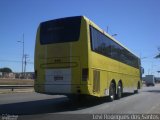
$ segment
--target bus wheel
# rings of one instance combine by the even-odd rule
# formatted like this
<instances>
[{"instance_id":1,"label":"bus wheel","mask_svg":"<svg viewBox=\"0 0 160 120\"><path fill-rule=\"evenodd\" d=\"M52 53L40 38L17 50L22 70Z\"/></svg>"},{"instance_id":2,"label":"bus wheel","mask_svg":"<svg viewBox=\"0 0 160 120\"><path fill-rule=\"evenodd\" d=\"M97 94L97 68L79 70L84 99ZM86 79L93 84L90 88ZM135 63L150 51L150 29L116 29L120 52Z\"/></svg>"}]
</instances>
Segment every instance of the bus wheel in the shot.
<instances>
[{"instance_id":1,"label":"bus wheel","mask_svg":"<svg viewBox=\"0 0 160 120\"><path fill-rule=\"evenodd\" d=\"M137 90L134 91L134 92L136 95L139 91L140 87L140 83L138 82L137 86Z\"/></svg>"},{"instance_id":2,"label":"bus wheel","mask_svg":"<svg viewBox=\"0 0 160 120\"><path fill-rule=\"evenodd\" d=\"M136 90L134 90L134 94L137 94L139 92L138 89Z\"/></svg>"},{"instance_id":3,"label":"bus wheel","mask_svg":"<svg viewBox=\"0 0 160 120\"><path fill-rule=\"evenodd\" d=\"M118 84L117 91L116 98L119 99L122 97L122 86L120 82Z\"/></svg>"},{"instance_id":4,"label":"bus wheel","mask_svg":"<svg viewBox=\"0 0 160 120\"><path fill-rule=\"evenodd\" d=\"M113 101L115 99L116 89L115 84L112 82L111 82L109 90L109 97L110 101Z\"/></svg>"}]
</instances>

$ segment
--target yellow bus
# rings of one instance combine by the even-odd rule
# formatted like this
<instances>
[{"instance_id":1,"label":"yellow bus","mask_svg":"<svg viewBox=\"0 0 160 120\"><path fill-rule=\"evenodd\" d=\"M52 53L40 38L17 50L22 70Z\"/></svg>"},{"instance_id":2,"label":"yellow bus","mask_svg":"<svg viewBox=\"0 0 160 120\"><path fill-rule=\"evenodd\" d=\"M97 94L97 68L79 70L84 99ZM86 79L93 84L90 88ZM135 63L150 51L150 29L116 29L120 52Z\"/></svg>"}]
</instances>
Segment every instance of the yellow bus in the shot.
<instances>
[{"instance_id":1,"label":"yellow bus","mask_svg":"<svg viewBox=\"0 0 160 120\"><path fill-rule=\"evenodd\" d=\"M101 29L95 24L90 20L84 16L76 16L74 17L70 17L62 18L44 22L41 23L38 28L36 37L35 56L35 91L39 93L50 94L60 94L69 96L72 95L87 95L91 96L100 97L109 96L110 100L118 99L122 97L122 93L127 92L137 92L141 87L141 80L140 59L131 52L111 36Z\"/></svg>"}]
</instances>

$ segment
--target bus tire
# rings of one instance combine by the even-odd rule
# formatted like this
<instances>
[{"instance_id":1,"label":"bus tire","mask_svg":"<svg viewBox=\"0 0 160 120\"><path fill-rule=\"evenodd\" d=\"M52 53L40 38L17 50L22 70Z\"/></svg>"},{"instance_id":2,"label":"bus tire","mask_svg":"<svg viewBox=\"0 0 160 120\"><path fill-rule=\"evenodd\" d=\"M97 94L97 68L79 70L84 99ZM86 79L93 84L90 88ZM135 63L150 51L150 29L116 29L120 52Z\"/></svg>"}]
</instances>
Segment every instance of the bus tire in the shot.
<instances>
[{"instance_id":1,"label":"bus tire","mask_svg":"<svg viewBox=\"0 0 160 120\"><path fill-rule=\"evenodd\" d=\"M115 100L116 90L116 86L114 82L111 82L109 89L109 100L111 101Z\"/></svg>"},{"instance_id":2,"label":"bus tire","mask_svg":"<svg viewBox=\"0 0 160 120\"><path fill-rule=\"evenodd\" d=\"M122 96L123 91L122 93L122 91L123 87L122 89L122 85L119 81L117 88L117 90L116 99L120 99Z\"/></svg>"},{"instance_id":3,"label":"bus tire","mask_svg":"<svg viewBox=\"0 0 160 120\"><path fill-rule=\"evenodd\" d=\"M139 93L140 85L140 83L138 81L137 88L138 89L134 90L134 94L135 94Z\"/></svg>"},{"instance_id":4,"label":"bus tire","mask_svg":"<svg viewBox=\"0 0 160 120\"><path fill-rule=\"evenodd\" d=\"M134 94L138 94L139 92L138 88L137 90L134 90Z\"/></svg>"}]
</instances>

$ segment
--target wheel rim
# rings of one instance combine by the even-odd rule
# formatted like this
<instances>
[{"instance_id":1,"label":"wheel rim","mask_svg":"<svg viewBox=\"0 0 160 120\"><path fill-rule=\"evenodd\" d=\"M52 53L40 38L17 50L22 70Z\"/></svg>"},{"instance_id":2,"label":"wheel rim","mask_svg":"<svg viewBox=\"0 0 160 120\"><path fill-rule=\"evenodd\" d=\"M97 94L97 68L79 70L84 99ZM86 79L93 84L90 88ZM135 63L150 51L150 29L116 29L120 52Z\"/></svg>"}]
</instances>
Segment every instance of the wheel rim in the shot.
<instances>
[{"instance_id":1,"label":"wheel rim","mask_svg":"<svg viewBox=\"0 0 160 120\"><path fill-rule=\"evenodd\" d=\"M118 87L118 98L121 98L122 96L122 89L120 84Z\"/></svg>"},{"instance_id":2,"label":"wheel rim","mask_svg":"<svg viewBox=\"0 0 160 120\"><path fill-rule=\"evenodd\" d=\"M115 96L115 88L113 83L111 83L110 90L110 96L111 100L114 100Z\"/></svg>"}]
</instances>

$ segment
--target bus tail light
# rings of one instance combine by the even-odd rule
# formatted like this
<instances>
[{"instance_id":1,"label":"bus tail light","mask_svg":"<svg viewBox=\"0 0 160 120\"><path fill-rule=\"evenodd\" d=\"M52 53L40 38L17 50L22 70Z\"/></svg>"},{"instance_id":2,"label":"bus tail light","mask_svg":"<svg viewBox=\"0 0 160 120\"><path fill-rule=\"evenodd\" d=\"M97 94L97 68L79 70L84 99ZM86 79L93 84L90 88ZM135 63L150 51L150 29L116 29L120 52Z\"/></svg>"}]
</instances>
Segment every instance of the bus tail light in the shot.
<instances>
[{"instance_id":1,"label":"bus tail light","mask_svg":"<svg viewBox=\"0 0 160 120\"><path fill-rule=\"evenodd\" d=\"M87 81L88 79L88 68L83 68L82 71L82 81Z\"/></svg>"}]
</instances>

